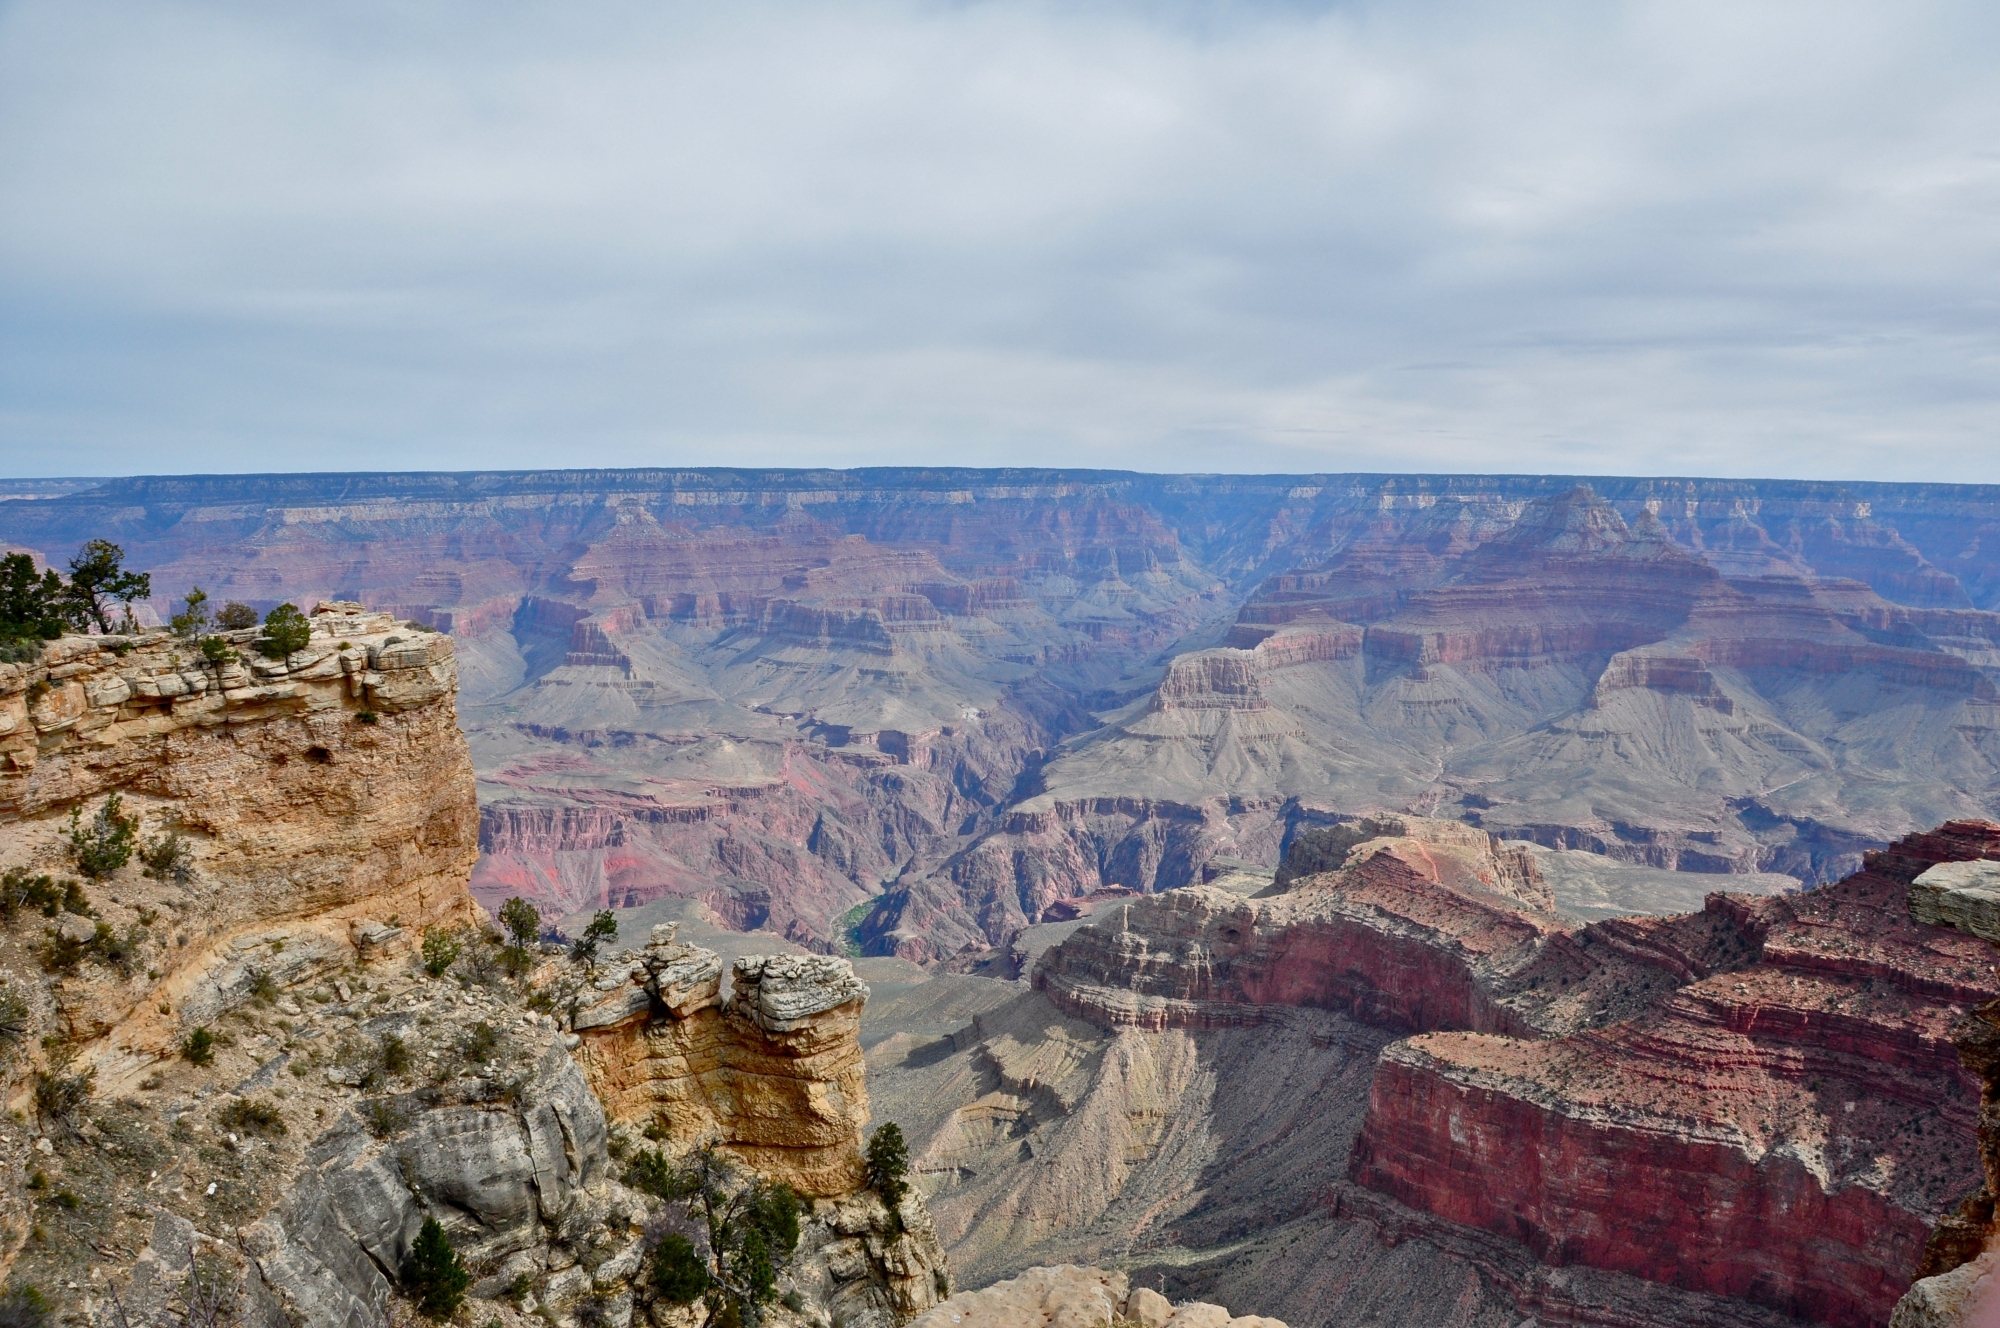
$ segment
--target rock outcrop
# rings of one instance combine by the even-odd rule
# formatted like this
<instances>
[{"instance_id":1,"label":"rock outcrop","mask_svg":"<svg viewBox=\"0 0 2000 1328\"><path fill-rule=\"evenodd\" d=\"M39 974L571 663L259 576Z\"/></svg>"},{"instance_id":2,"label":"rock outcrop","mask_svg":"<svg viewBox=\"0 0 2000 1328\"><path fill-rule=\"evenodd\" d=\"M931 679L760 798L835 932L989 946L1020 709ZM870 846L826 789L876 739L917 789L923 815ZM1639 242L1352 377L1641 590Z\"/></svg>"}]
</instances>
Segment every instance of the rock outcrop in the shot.
<instances>
[{"instance_id":1,"label":"rock outcrop","mask_svg":"<svg viewBox=\"0 0 2000 1328\"><path fill-rule=\"evenodd\" d=\"M1101 1328L1118 1322L1146 1328L1284 1328L1283 1321L1256 1315L1233 1316L1222 1306L1198 1301L1175 1304L1153 1289L1130 1286L1127 1274L1091 1267L1066 1265L1029 1268L1017 1276L977 1291L957 1293L914 1321L913 1328Z\"/></svg>"},{"instance_id":2,"label":"rock outcrop","mask_svg":"<svg viewBox=\"0 0 2000 1328\"><path fill-rule=\"evenodd\" d=\"M1968 1007L1992 997L1999 983L1980 943L1910 922L1905 900L1913 881L1937 864L2000 857L2000 825L1956 821L1872 855L1862 873L1806 894L1754 900L1712 896L1708 952L1693 951L1668 921L1625 938L1688 968L1636 1018L1549 1038L1438 1031L1385 1050L1352 1161L1353 1180L1410 1208L1520 1241L1547 1262L1611 1269L1697 1291L1749 1300L1816 1323L1880 1323L1920 1267L1930 1226L1978 1180L1977 1085L1960 1065L1950 1031Z\"/></svg>"},{"instance_id":3,"label":"rock outcrop","mask_svg":"<svg viewBox=\"0 0 2000 1328\"><path fill-rule=\"evenodd\" d=\"M1931 1234L1917 1281L1898 1303L1891 1319L1892 1328L1981 1328L2000 1311L2000 1221L1996 1221L1996 1195L2000 1195L2000 1000L1974 1009L1953 1031L1962 1064L1980 1082L1979 1149L1984 1182L1939 1222ZM2000 892L2000 861L1944 862L1921 873L1912 883L1907 900L1911 914L1920 924L1949 927L2000 946L2000 917L1993 905Z\"/></svg>"},{"instance_id":4,"label":"rock outcrop","mask_svg":"<svg viewBox=\"0 0 2000 1328\"><path fill-rule=\"evenodd\" d=\"M145 839L177 832L188 844L190 879L141 879L135 864L114 892L98 891L100 919L143 951L111 979L69 984L62 1005L71 1038L88 1046L103 1088L125 1087L189 1031L242 1000L257 973L291 984L353 960L362 940L393 918L407 933L476 916L463 884L478 854L471 762L455 717L455 654L451 638L340 602L315 610L308 646L283 660L264 659L251 646L255 631L223 634L232 657L211 663L194 644L160 633L129 637L68 637L48 644L33 664L0 664L0 865L63 875L73 871L65 850L68 813L117 793Z\"/></svg>"},{"instance_id":5,"label":"rock outcrop","mask_svg":"<svg viewBox=\"0 0 2000 1328\"><path fill-rule=\"evenodd\" d=\"M817 956L750 956L734 962L730 996L721 996L722 963L715 952L676 941L674 924L658 927L646 948L606 966L581 994L569 1024L583 1040L576 1052L612 1119L641 1123L684 1145L715 1141L763 1175L789 1183L804 1196L840 1196L862 1188L861 1133L870 1115L858 1026L867 991L845 959Z\"/></svg>"}]
</instances>

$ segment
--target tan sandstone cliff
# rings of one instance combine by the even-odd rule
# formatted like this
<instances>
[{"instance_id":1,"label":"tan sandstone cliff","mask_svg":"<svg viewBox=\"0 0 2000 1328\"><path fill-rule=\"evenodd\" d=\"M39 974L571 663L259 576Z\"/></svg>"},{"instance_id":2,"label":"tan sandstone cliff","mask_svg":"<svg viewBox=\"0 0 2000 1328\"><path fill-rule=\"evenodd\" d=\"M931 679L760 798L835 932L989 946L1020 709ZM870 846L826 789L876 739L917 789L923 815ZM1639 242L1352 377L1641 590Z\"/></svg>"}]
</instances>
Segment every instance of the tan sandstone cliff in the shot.
<instances>
[{"instance_id":1,"label":"tan sandstone cliff","mask_svg":"<svg viewBox=\"0 0 2000 1328\"><path fill-rule=\"evenodd\" d=\"M714 1139L764 1175L784 1180L806 1196L838 1196L865 1185L860 1142L869 1111L858 1026L867 991L846 960L819 956L750 956L735 961L731 995L722 997L722 962L714 952L676 941L674 925L655 928L650 945L601 972L570 1019L582 1042L576 1053L611 1118L648 1124L683 1145Z\"/></svg>"},{"instance_id":2,"label":"tan sandstone cliff","mask_svg":"<svg viewBox=\"0 0 2000 1328\"><path fill-rule=\"evenodd\" d=\"M58 995L59 1022L98 1066L100 1089L118 1089L145 1072L159 1054L236 1002L260 972L284 984L345 963L393 917L408 929L477 916L464 884L478 853L470 758L454 712L456 669L452 639L343 602L318 606L308 647L282 660L264 659L250 647L255 631L224 634L240 658L208 664L197 647L163 632L134 637L72 637L49 643L35 664L0 664L0 866L72 875L62 838L72 807L93 811L111 791L142 819L142 837L177 830L191 844L194 872L188 883L148 880L132 868L92 896L101 919L123 936L140 927L142 964L67 985Z\"/></svg>"}]
</instances>

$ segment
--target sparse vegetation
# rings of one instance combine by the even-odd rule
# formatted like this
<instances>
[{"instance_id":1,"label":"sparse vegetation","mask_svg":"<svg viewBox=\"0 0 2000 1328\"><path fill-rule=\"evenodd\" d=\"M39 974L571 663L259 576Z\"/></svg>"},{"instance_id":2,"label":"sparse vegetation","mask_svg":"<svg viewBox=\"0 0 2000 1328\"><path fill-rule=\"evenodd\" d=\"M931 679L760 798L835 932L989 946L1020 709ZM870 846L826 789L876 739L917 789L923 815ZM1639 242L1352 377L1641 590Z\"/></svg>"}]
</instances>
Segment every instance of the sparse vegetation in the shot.
<instances>
[{"instance_id":1,"label":"sparse vegetation","mask_svg":"<svg viewBox=\"0 0 2000 1328\"><path fill-rule=\"evenodd\" d=\"M379 722L377 714L370 710L363 710L356 713L355 718L356 722L365 725L375 725Z\"/></svg>"},{"instance_id":2,"label":"sparse vegetation","mask_svg":"<svg viewBox=\"0 0 2000 1328\"><path fill-rule=\"evenodd\" d=\"M427 1217L402 1269L404 1286L420 1313L436 1321L452 1317L463 1304L470 1279L468 1272L440 1223L433 1217Z\"/></svg>"},{"instance_id":3,"label":"sparse vegetation","mask_svg":"<svg viewBox=\"0 0 2000 1328\"><path fill-rule=\"evenodd\" d=\"M240 655L224 638L214 635L201 637L199 645L204 661L211 665L219 665L239 659Z\"/></svg>"},{"instance_id":4,"label":"sparse vegetation","mask_svg":"<svg viewBox=\"0 0 2000 1328\"><path fill-rule=\"evenodd\" d=\"M32 1028L32 1011L27 1001L8 984L0 981L0 1048L10 1052L25 1042Z\"/></svg>"},{"instance_id":5,"label":"sparse vegetation","mask_svg":"<svg viewBox=\"0 0 2000 1328\"><path fill-rule=\"evenodd\" d=\"M594 969L602 945L615 940L618 934L618 924L612 910L606 909L596 913L581 935L570 943L570 959Z\"/></svg>"},{"instance_id":6,"label":"sparse vegetation","mask_svg":"<svg viewBox=\"0 0 2000 1328\"><path fill-rule=\"evenodd\" d=\"M210 1065L214 1057L215 1035L205 1026L196 1026L181 1043L181 1057L195 1066L202 1067Z\"/></svg>"},{"instance_id":7,"label":"sparse vegetation","mask_svg":"<svg viewBox=\"0 0 2000 1328\"><path fill-rule=\"evenodd\" d=\"M293 604L283 603L272 609L265 619L263 636L255 643L259 652L270 658L283 659L307 647L310 641L310 624L303 613Z\"/></svg>"},{"instance_id":8,"label":"sparse vegetation","mask_svg":"<svg viewBox=\"0 0 2000 1328\"><path fill-rule=\"evenodd\" d=\"M382 1097L368 1100L361 1108L361 1117L373 1136L379 1139L387 1138L401 1129L406 1117L400 1105L392 1098Z\"/></svg>"},{"instance_id":9,"label":"sparse vegetation","mask_svg":"<svg viewBox=\"0 0 2000 1328\"><path fill-rule=\"evenodd\" d=\"M70 879L58 881L45 874L31 876L23 868L13 868L0 877L0 921L11 921L17 911L25 907L39 909L45 917L53 918L63 911L88 916L92 911L86 896L78 883Z\"/></svg>"},{"instance_id":10,"label":"sparse vegetation","mask_svg":"<svg viewBox=\"0 0 2000 1328\"><path fill-rule=\"evenodd\" d=\"M541 927L540 913L525 899L514 897L504 903L499 912L499 920L509 936L509 943L502 949L501 962L510 976L521 977L531 968L534 949Z\"/></svg>"},{"instance_id":11,"label":"sparse vegetation","mask_svg":"<svg viewBox=\"0 0 2000 1328\"><path fill-rule=\"evenodd\" d=\"M82 805L73 806L66 838L68 849L79 871L88 879L99 880L121 869L130 861L136 846L138 818L124 815L121 795L113 791L106 799L88 825L82 821Z\"/></svg>"},{"instance_id":12,"label":"sparse vegetation","mask_svg":"<svg viewBox=\"0 0 2000 1328\"><path fill-rule=\"evenodd\" d=\"M33 557L24 553L12 553L0 560L0 644L16 647L27 661L39 656L39 641L59 637L68 618L63 604L64 586L56 571L36 572Z\"/></svg>"},{"instance_id":13,"label":"sparse vegetation","mask_svg":"<svg viewBox=\"0 0 2000 1328\"><path fill-rule=\"evenodd\" d=\"M184 884L192 880L194 875L192 850L188 842L178 831L169 830L146 841L139 851L144 876L165 882Z\"/></svg>"},{"instance_id":14,"label":"sparse vegetation","mask_svg":"<svg viewBox=\"0 0 2000 1328\"><path fill-rule=\"evenodd\" d=\"M70 1073L74 1058L74 1049L64 1045L50 1047L50 1063L46 1069L37 1072L35 1077L34 1102L38 1116L47 1124L67 1129L75 1126L77 1116L93 1094L95 1087L95 1068L91 1067L74 1074Z\"/></svg>"},{"instance_id":15,"label":"sparse vegetation","mask_svg":"<svg viewBox=\"0 0 2000 1328\"><path fill-rule=\"evenodd\" d=\"M456 930L442 927L429 927L424 930L421 947L423 969L433 978L442 977L458 958L463 948L463 943Z\"/></svg>"},{"instance_id":16,"label":"sparse vegetation","mask_svg":"<svg viewBox=\"0 0 2000 1328\"><path fill-rule=\"evenodd\" d=\"M484 1065L491 1060L499 1044L498 1032L486 1021L478 1021L465 1031L459 1046L460 1053L467 1062Z\"/></svg>"},{"instance_id":17,"label":"sparse vegetation","mask_svg":"<svg viewBox=\"0 0 2000 1328\"><path fill-rule=\"evenodd\" d=\"M184 597L185 609L169 618L169 627L180 638L191 641L201 637L210 625L211 617L206 607L208 596L199 586L194 586Z\"/></svg>"},{"instance_id":18,"label":"sparse vegetation","mask_svg":"<svg viewBox=\"0 0 2000 1328\"><path fill-rule=\"evenodd\" d=\"M703 1144L675 1167L647 1149L626 1172L640 1181L646 1192L683 1206L705 1240L702 1246L684 1236L663 1238L652 1253L648 1280L657 1295L676 1304L705 1299L712 1322L755 1322L758 1308L774 1299L776 1280L795 1252L800 1234L800 1199L787 1185L771 1185L742 1173L711 1144Z\"/></svg>"},{"instance_id":19,"label":"sparse vegetation","mask_svg":"<svg viewBox=\"0 0 2000 1328\"><path fill-rule=\"evenodd\" d=\"M406 1073L410 1067L411 1057L404 1040L396 1033L384 1032L379 1039L379 1064L384 1075L394 1076Z\"/></svg>"},{"instance_id":20,"label":"sparse vegetation","mask_svg":"<svg viewBox=\"0 0 2000 1328\"><path fill-rule=\"evenodd\" d=\"M44 1295L33 1285L16 1283L0 1293L0 1328L43 1328L54 1323L53 1311Z\"/></svg>"},{"instance_id":21,"label":"sparse vegetation","mask_svg":"<svg viewBox=\"0 0 2000 1328\"><path fill-rule=\"evenodd\" d=\"M218 1113L217 1121L224 1129L263 1136L284 1135L287 1131L282 1115L274 1104L245 1098L232 1102Z\"/></svg>"}]
</instances>

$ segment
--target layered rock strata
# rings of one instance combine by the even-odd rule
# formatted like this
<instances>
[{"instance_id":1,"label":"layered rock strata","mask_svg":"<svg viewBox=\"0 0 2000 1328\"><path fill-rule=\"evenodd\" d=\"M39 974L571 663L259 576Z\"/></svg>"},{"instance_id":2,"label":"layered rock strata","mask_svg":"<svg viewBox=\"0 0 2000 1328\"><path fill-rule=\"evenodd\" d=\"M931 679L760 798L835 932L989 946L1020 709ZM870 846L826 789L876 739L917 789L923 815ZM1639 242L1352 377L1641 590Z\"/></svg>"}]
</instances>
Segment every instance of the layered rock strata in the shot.
<instances>
[{"instance_id":1,"label":"layered rock strata","mask_svg":"<svg viewBox=\"0 0 2000 1328\"><path fill-rule=\"evenodd\" d=\"M1552 1265L1583 1264L1766 1305L1815 1323L1880 1323L1919 1268L1931 1224L1977 1181L1977 1083L1961 1068L1950 1032L1967 1007L1993 996L1997 979L1979 943L1909 922L1904 899L1912 881L1936 863L2000 857L2000 825L1957 821L1873 855L1862 873L1807 894L1753 900L1714 895L1704 916L1715 926L1706 955L1675 942L1676 920L1627 928L1687 971L1650 1002L1646 1015L1548 1038L1437 1031L1384 1051L1351 1167L1356 1182L1428 1214L1510 1237Z\"/></svg>"},{"instance_id":2,"label":"layered rock strata","mask_svg":"<svg viewBox=\"0 0 2000 1328\"><path fill-rule=\"evenodd\" d=\"M451 638L343 602L316 608L307 647L281 660L264 659L251 646L257 632L224 633L231 656L211 663L194 644L160 633L128 637L68 637L47 644L36 663L0 665L0 865L68 876L67 814L81 807L87 821L112 792L138 820L141 841L176 832L188 843L188 880L141 878L136 861L110 890L93 891L101 921L138 947L115 979L70 984L61 1002L70 1038L89 1047L105 1088L124 1086L190 1030L242 1000L259 973L292 983L347 962L393 918L407 931L472 919L478 912L462 885L478 854L469 752L455 718L456 658Z\"/></svg>"},{"instance_id":3,"label":"layered rock strata","mask_svg":"<svg viewBox=\"0 0 2000 1328\"><path fill-rule=\"evenodd\" d=\"M2000 1223L1996 1219L1995 1195L2000 1195L2000 1000L1974 1009L1954 1030L1961 1062L1980 1081L1979 1150L1985 1179L1978 1189L1938 1222L1929 1239L1919 1279L1895 1306L1891 1328L1979 1328L2000 1312ZM1917 876L1907 897L1911 914L1920 924L1951 927L2000 946L2000 917L1993 904L2000 895L2000 862L1941 863Z\"/></svg>"},{"instance_id":4,"label":"layered rock strata","mask_svg":"<svg viewBox=\"0 0 2000 1328\"><path fill-rule=\"evenodd\" d=\"M864 1185L860 1142L869 1111L859 1027L867 992L846 960L819 956L750 956L734 962L730 995L722 996L722 962L714 952L677 941L673 924L656 928L646 948L603 969L579 998L569 1024L583 1040L576 1053L612 1118L647 1124L681 1144L716 1141L762 1174L785 1181L805 1196L843 1196Z\"/></svg>"},{"instance_id":5,"label":"layered rock strata","mask_svg":"<svg viewBox=\"0 0 2000 1328\"><path fill-rule=\"evenodd\" d=\"M1154 1289L1130 1286L1126 1273L1072 1265L1029 1268L1017 1276L977 1291L957 1293L913 1322L917 1328L1094 1328L1119 1322L1145 1328L1284 1328L1283 1321L1256 1315L1232 1316L1223 1306L1197 1301L1174 1304Z\"/></svg>"}]
</instances>

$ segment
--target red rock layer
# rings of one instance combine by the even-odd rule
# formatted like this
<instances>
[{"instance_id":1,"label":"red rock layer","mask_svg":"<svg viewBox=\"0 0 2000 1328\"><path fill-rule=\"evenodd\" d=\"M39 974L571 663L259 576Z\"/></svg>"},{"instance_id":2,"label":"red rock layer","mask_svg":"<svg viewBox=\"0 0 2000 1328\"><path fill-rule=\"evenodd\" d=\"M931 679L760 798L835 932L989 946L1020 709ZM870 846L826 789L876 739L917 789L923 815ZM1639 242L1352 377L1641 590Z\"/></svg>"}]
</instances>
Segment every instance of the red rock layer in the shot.
<instances>
[{"instance_id":1,"label":"red rock layer","mask_svg":"<svg viewBox=\"0 0 2000 1328\"><path fill-rule=\"evenodd\" d=\"M2000 991L1981 942L1910 922L1903 901L1910 879L1937 861L2000 856L2000 825L1957 821L1873 855L1863 872L1809 894L1766 898L1710 896L1709 924L1740 936L1754 958L1743 967L1699 976L1654 1003L1644 1017L1544 1040L1458 1032L1418 1036L1385 1052L1351 1166L1354 1180L1414 1208L1522 1241L1550 1264L1582 1263L1698 1290L1745 1298L1819 1323L1879 1324L1918 1268L1931 1223L1980 1178L1975 1136L1977 1086L1959 1064L1950 1029L1966 1008ZM1626 924L1639 939L1683 923Z\"/></svg>"}]
</instances>

